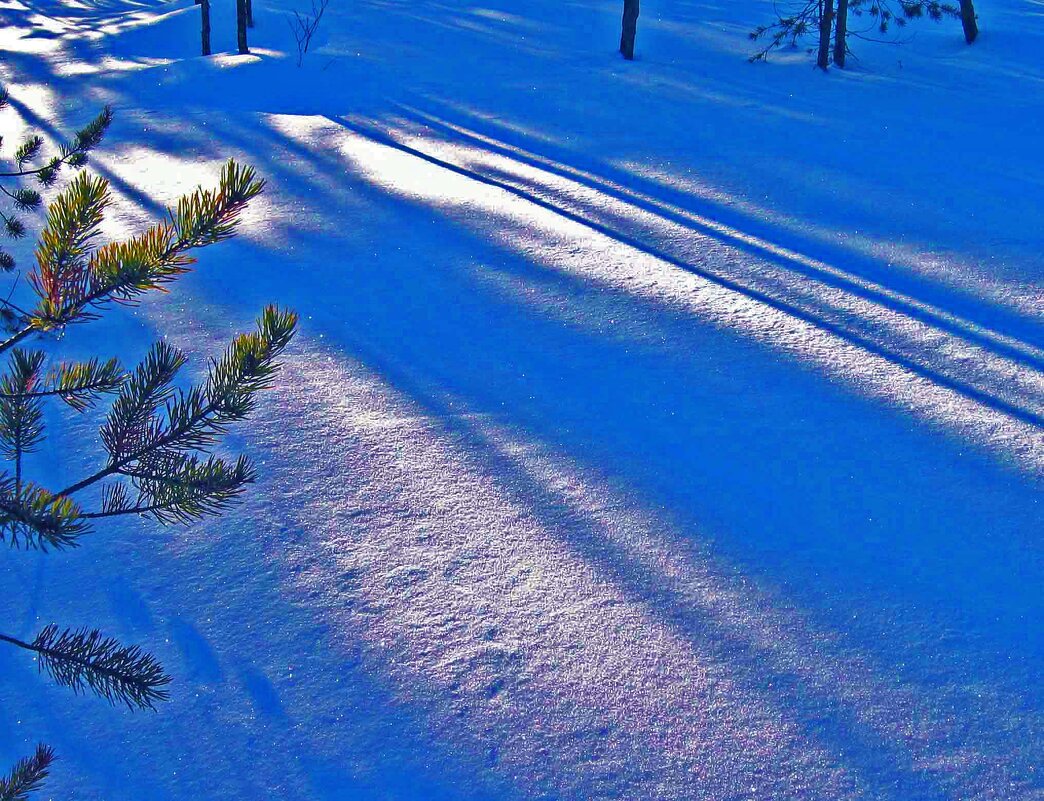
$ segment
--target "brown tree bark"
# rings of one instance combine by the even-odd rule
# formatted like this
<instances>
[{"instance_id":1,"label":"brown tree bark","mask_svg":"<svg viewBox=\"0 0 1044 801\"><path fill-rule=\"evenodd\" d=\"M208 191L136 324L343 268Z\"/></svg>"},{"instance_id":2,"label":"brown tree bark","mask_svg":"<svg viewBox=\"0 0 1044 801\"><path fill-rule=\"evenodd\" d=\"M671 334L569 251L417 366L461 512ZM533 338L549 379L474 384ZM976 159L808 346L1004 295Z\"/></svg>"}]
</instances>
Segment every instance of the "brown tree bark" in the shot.
<instances>
[{"instance_id":1,"label":"brown tree bark","mask_svg":"<svg viewBox=\"0 0 1044 801\"><path fill-rule=\"evenodd\" d=\"M967 43L970 44L974 42L978 35L978 29L976 15L973 3L973 0L960 0L960 5L961 19L965 37Z\"/></svg>"},{"instance_id":2,"label":"brown tree bark","mask_svg":"<svg viewBox=\"0 0 1044 801\"><path fill-rule=\"evenodd\" d=\"M837 5L837 11L834 37L834 63L840 68L844 68L846 60L847 50L847 18L848 14L849 0L838 0Z\"/></svg>"},{"instance_id":3,"label":"brown tree bark","mask_svg":"<svg viewBox=\"0 0 1044 801\"><path fill-rule=\"evenodd\" d=\"M817 66L826 71L829 67L831 34L833 28L834 8L833 0L820 0L820 28L819 47L817 59Z\"/></svg>"},{"instance_id":4,"label":"brown tree bark","mask_svg":"<svg viewBox=\"0 0 1044 801\"><path fill-rule=\"evenodd\" d=\"M238 52L241 54L249 54L249 50L247 38L247 0L236 0L237 12L237 34Z\"/></svg>"},{"instance_id":5,"label":"brown tree bark","mask_svg":"<svg viewBox=\"0 0 1044 801\"><path fill-rule=\"evenodd\" d=\"M640 0L624 0L624 4L620 50L624 58L628 60L633 60L636 34L636 28L640 10Z\"/></svg>"}]
</instances>

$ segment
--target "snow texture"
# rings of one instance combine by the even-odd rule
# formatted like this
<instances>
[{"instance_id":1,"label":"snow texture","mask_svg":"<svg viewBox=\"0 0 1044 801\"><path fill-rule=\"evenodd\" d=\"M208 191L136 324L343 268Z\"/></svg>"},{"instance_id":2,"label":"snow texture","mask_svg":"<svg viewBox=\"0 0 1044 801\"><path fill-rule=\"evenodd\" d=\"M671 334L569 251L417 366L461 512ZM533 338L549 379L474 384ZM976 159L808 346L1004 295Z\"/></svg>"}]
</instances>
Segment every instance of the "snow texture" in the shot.
<instances>
[{"instance_id":1,"label":"snow texture","mask_svg":"<svg viewBox=\"0 0 1044 801\"><path fill-rule=\"evenodd\" d=\"M1044 159L1044 4L1039 0L978 0L982 40L966 47L957 23L911 25L901 46L857 42L853 69L819 74L802 51L750 66L747 31L772 17L770 1L658 0L644 2L635 63L618 59L619 3L599 0L333 0L300 69L286 17L299 0L256 0L251 56L234 56L234 4L214 2L214 58L198 58L199 9L186 0L7 0L0 8L0 72L14 99L0 123L9 143L26 124L57 137L111 102L117 122L92 164L121 198L108 232L125 235L197 183L212 183L227 156L254 164L270 183L235 241L210 249L174 293L75 332L66 353L104 352L132 361L158 336L185 348L197 369L270 300L296 308L304 323L278 384L233 443L260 463L264 478L232 514L188 528L108 524L70 554L6 554L0 615L9 633L29 637L46 622L92 626L152 649L174 675L173 698L154 715L124 711L49 685L22 653L0 649L0 755L6 765L45 740L61 757L44 797L98 801L198 799L883 799L1044 799L1044 545ZM87 466L49 441L37 464L58 485ZM53 419L86 445L96 441L97 417Z\"/></svg>"}]
</instances>

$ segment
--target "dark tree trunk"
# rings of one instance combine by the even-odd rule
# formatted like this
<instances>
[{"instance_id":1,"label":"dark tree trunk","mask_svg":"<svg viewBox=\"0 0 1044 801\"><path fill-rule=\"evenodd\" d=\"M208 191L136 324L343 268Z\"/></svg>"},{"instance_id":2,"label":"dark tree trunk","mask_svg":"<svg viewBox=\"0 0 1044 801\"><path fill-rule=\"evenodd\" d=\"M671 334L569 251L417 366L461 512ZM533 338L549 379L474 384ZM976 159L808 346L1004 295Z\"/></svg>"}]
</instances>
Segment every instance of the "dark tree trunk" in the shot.
<instances>
[{"instance_id":1,"label":"dark tree trunk","mask_svg":"<svg viewBox=\"0 0 1044 801\"><path fill-rule=\"evenodd\" d=\"M834 63L840 68L844 68L847 54L847 20L849 0L838 0L836 21L835 25L834 56Z\"/></svg>"},{"instance_id":2,"label":"dark tree trunk","mask_svg":"<svg viewBox=\"0 0 1044 801\"><path fill-rule=\"evenodd\" d=\"M201 41L202 47L201 51L202 55L206 56L211 54L211 32L210 9L210 0L199 0L199 4L201 8Z\"/></svg>"},{"instance_id":3,"label":"dark tree trunk","mask_svg":"<svg viewBox=\"0 0 1044 801\"><path fill-rule=\"evenodd\" d=\"M248 27L253 28L254 26L254 22L252 6L252 0L246 0L246 9L247 23Z\"/></svg>"},{"instance_id":4,"label":"dark tree trunk","mask_svg":"<svg viewBox=\"0 0 1044 801\"><path fill-rule=\"evenodd\" d=\"M961 19L966 41L969 44L973 43L979 34L973 0L960 0Z\"/></svg>"},{"instance_id":5,"label":"dark tree trunk","mask_svg":"<svg viewBox=\"0 0 1044 801\"><path fill-rule=\"evenodd\" d=\"M636 29L640 8L640 0L624 0L624 5L620 51L625 59L633 60L636 34Z\"/></svg>"},{"instance_id":6,"label":"dark tree trunk","mask_svg":"<svg viewBox=\"0 0 1044 801\"><path fill-rule=\"evenodd\" d=\"M238 51L241 54L248 54L249 52L247 37L247 0L237 0L237 29Z\"/></svg>"},{"instance_id":7,"label":"dark tree trunk","mask_svg":"<svg viewBox=\"0 0 1044 801\"><path fill-rule=\"evenodd\" d=\"M820 0L820 28L819 47L817 59L817 66L823 70L827 70L829 65L831 36L834 15L833 10L833 0Z\"/></svg>"}]
</instances>

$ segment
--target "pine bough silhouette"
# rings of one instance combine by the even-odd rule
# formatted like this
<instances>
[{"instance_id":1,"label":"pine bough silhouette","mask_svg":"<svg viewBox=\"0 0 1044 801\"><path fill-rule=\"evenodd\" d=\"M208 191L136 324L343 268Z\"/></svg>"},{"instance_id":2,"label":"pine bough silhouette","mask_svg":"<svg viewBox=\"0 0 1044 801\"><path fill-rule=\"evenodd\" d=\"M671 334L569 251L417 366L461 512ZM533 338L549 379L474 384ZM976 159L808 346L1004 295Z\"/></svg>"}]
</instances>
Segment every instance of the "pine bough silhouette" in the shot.
<instances>
[{"instance_id":1,"label":"pine bough silhouette","mask_svg":"<svg viewBox=\"0 0 1044 801\"><path fill-rule=\"evenodd\" d=\"M251 414L259 392L271 387L279 356L296 332L296 314L271 306L263 310L254 332L236 336L221 358L212 362L204 382L184 389L174 384L186 356L165 341L154 344L140 364L128 372L117 360L57 361L45 350L25 349L21 344L40 336L61 334L74 325L92 321L118 305L133 305L145 293L162 289L190 269L190 251L233 237L243 208L264 189L252 168L226 162L216 190L197 189L168 210L167 218L130 239L97 246L100 225L111 199L107 181L80 171L49 205L28 282L33 298L27 309L0 298L5 337L0 344L10 363L0 377L0 455L10 466L0 470L0 539L17 549L60 550L77 546L98 520L128 515L145 516L161 523L186 522L222 512L256 479L255 467L243 456L230 461L211 452L231 426ZM152 709L168 696L170 677L153 655L88 628L70 629L49 623L31 642L0 633L0 640L34 654L41 672L76 693L88 692L133 709ZM43 404L57 401L80 413L97 406L103 398L112 399L100 431L101 456L97 470L57 492L26 477L25 458L45 438ZM54 183L63 167L82 167L113 119L108 108L40 166L32 166L45 142L32 135L15 151L15 169L0 173L0 180L34 179L45 187ZM51 748L41 745L0 780L0 801L23 800L45 780L54 758ZM40 192L26 188L9 189L0 185L15 211L0 211L0 219L10 237L24 237L26 229L16 213L40 207ZM14 258L0 251L0 269L13 270ZM7 94L0 89L0 106L7 104Z\"/></svg>"}]
</instances>

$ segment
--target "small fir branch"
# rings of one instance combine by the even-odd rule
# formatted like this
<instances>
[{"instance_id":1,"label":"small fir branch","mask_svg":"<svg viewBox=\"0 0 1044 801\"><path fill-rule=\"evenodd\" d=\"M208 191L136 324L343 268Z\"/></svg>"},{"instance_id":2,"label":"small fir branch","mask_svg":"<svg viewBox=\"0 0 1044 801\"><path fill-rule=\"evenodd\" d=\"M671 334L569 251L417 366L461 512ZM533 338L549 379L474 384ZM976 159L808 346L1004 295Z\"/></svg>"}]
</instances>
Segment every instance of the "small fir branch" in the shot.
<instances>
[{"instance_id":1,"label":"small fir branch","mask_svg":"<svg viewBox=\"0 0 1044 801\"><path fill-rule=\"evenodd\" d=\"M114 638L103 636L98 630L80 629L60 629L54 624L50 624L41 631L31 644L6 635L0 635L0 639L36 654L40 671L48 674L57 684L71 688L77 694L90 691L114 705L122 703L133 709L155 709L155 702L166 700L169 694L166 688L171 679L157 660L138 646L124 646Z\"/></svg>"},{"instance_id":2,"label":"small fir branch","mask_svg":"<svg viewBox=\"0 0 1044 801\"><path fill-rule=\"evenodd\" d=\"M908 21L926 16L931 20L938 21L946 17L959 18L960 12L958 6L938 0L850 0L848 8L849 19L866 15L872 19L871 25L862 31L850 25L846 32L849 38L868 39L867 35L872 29L878 34L888 34L893 26L898 29L904 28ZM762 48L748 59L753 62L765 60L770 52L785 45L796 47L805 36L818 35L822 0L794 0L777 8L775 22L757 27L749 35L751 40L765 43ZM897 33L892 40L876 39L872 41L899 41Z\"/></svg>"},{"instance_id":3,"label":"small fir branch","mask_svg":"<svg viewBox=\"0 0 1044 801\"><path fill-rule=\"evenodd\" d=\"M48 746L39 744L33 755L19 760L6 777L0 778L0 801L27 801L31 793L40 789L43 783L49 774L50 768L55 758L53 750Z\"/></svg>"},{"instance_id":4,"label":"small fir branch","mask_svg":"<svg viewBox=\"0 0 1044 801\"><path fill-rule=\"evenodd\" d=\"M757 27L749 35L750 40L764 42L763 47L748 59L752 62L765 61L769 53L785 45L796 47L799 40L818 27L821 0L799 0L799 2L789 4L787 14L777 10L777 20L771 24Z\"/></svg>"}]
</instances>

